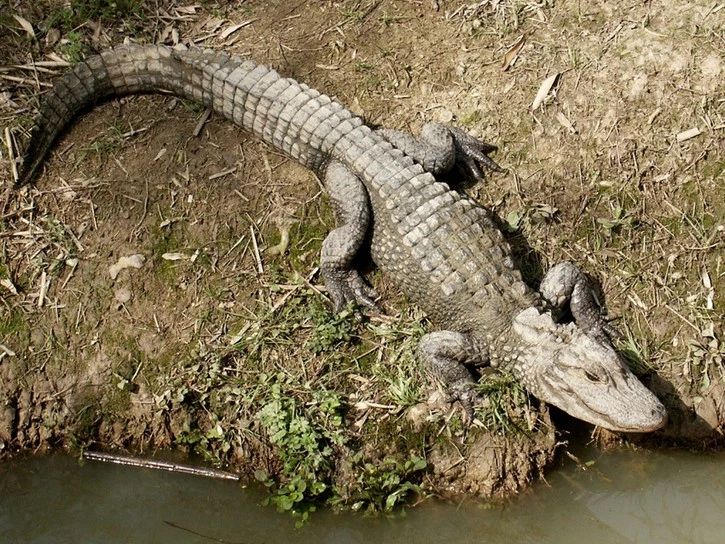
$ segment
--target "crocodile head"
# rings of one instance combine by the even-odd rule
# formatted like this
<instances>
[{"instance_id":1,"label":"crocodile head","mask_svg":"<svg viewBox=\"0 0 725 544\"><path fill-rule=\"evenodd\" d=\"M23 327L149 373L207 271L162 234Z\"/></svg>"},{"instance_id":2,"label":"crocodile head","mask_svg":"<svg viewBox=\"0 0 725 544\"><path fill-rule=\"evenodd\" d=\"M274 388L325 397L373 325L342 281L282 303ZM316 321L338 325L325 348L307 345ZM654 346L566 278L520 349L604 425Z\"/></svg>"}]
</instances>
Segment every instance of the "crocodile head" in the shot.
<instances>
[{"instance_id":1,"label":"crocodile head","mask_svg":"<svg viewBox=\"0 0 725 544\"><path fill-rule=\"evenodd\" d=\"M549 313L541 313L534 307L525 310L515 317L512 329L515 344L518 348L513 370L528 390L539 399L556 406L577 418L614 431L637 432L654 431L664 426L667 420L667 414L663 405L634 375L611 346L600 343L586 334L573 323L563 325L554 323Z\"/></svg>"}]
</instances>

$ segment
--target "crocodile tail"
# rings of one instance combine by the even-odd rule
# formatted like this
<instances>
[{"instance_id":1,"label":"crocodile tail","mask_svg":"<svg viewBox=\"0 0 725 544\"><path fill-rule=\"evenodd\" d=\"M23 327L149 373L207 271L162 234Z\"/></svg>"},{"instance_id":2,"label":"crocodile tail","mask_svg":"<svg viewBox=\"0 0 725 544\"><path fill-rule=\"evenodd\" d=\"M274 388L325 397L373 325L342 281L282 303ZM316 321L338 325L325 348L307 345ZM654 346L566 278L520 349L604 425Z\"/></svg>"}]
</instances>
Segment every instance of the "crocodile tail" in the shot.
<instances>
[{"instance_id":1,"label":"crocodile tail","mask_svg":"<svg viewBox=\"0 0 725 544\"><path fill-rule=\"evenodd\" d=\"M80 113L109 98L132 94L164 92L195 100L216 109L221 109L220 104L213 104L212 87L214 83L211 71L229 63L230 59L235 59L237 67L244 64L245 70L251 71L256 65L250 61L244 61L220 52L199 49L177 50L164 46L123 46L90 57L79 63L55 81L52 90L44 96L26 149L17 184L22 185L31 181L61 133ZM208 70L200 69L201 64Z\"/></svg>"}]
</instances>

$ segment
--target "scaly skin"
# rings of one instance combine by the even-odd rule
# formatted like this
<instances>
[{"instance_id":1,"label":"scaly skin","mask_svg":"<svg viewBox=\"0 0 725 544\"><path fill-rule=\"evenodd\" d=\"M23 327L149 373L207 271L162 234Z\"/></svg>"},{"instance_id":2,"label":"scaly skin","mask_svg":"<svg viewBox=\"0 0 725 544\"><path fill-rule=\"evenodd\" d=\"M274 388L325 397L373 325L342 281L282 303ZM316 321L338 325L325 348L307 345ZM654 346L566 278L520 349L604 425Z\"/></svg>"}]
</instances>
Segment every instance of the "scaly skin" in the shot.
<instances>
[{"instance_id":1,"label":"scaly skin","mask_svg":"<svg viewBox=\"0 0 725 544\"><path fill-rule=\"evenodd\" d=\"M514 372L532 393L578 417L610 429L647 431L661 427L667 419L663 408L622 363L608 342L605 327L584 276L572 265L562 265L545 279L544 298L527 286L514 266L510 248L485 210L433 177L458 163L480 178L482 168L501 170L485 154L493 149L453 127L427 124L419 140L394 130L373 131L336 101L254 62L211 50L174 50L161 46L119 48L88 59L58 80L44 101L25 156L19 183L30 181L61 131L85 108L109 97L141 92L169 92L207 105L318 173L324 179L340 224L323 243L321 273L337 309L351 301L373 307L374 293L351 264L367 233L372 232L372 258L442 330L425 336L418 352L432 373L442 379L469 412L476 397L472 378L463 364L487 362ZM543 310L546 303L559 307L569 301L578 325L557 326Z\"/></svg>"}]
</instances>

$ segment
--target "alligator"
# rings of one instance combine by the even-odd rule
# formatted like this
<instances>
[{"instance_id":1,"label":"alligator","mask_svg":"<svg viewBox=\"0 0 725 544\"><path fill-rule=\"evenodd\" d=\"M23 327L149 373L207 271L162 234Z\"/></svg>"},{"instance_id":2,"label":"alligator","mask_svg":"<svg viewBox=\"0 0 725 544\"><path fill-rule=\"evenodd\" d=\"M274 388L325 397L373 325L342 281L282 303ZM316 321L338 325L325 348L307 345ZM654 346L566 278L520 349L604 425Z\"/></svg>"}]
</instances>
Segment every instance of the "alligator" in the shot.
<instances>
[{"instance_id":1,"label":"alligator","mask_svg":"<svg viewBox=\"0 0 725 544\"><path fill-rule=\"evenodd\" d=\"M588 277L570 261L557 264L546 273L537 292L526 284L514 263L512 251L491 214L456 188L435 178L456 168L466 171L476 180L484 177L483 171L503 171L488 155L495 149L453 126L431 123L424 125L419 137L395 130L372 128L332 98L253 61L215 50L134 45L111 49L81 61L56 80L51 91L43 98L18 177L18 186L33 179L56 140L77 115L100 101L128 94L167 93L202 103L314 171L323 181L338 223L321 244L320 274L336 311L350 303L375 309L377 296L355 265L357 256L368 239L372 261L417 305L423 309L436 329L422 337L416 352L430 375L443 383L452 401L460 402L469 421L479 397L474 377L478 367L487 366L511 373L535 397L585 421L618 432L649 432L661 428L667 421L666 409L629 369L617 351ZM557 322L562 309L569 307L573 321Z\"/></svg>"}]
</instances>

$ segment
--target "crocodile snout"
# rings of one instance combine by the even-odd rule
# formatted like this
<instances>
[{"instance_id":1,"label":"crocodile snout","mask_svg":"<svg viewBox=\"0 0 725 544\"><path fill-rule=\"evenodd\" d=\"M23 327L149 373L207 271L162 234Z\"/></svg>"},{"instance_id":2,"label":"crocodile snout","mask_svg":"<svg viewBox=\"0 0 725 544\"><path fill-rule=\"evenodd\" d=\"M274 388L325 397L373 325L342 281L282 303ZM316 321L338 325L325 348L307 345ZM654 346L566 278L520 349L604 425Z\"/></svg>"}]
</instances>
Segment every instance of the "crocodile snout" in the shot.
<instances>
[{"instance_id":1,"label":"crocodile snout","mask_svg":"<svg viewBox=\"0 0 725 544\"><path fill-rule=\"evenodd\" d=\"M664 427L667 423L668 419L668 415L664 405L658 402L658 405L651 409L651 416L652 426L648 430L652 431L660 429Z\"/></svg>"}]
</instances>

